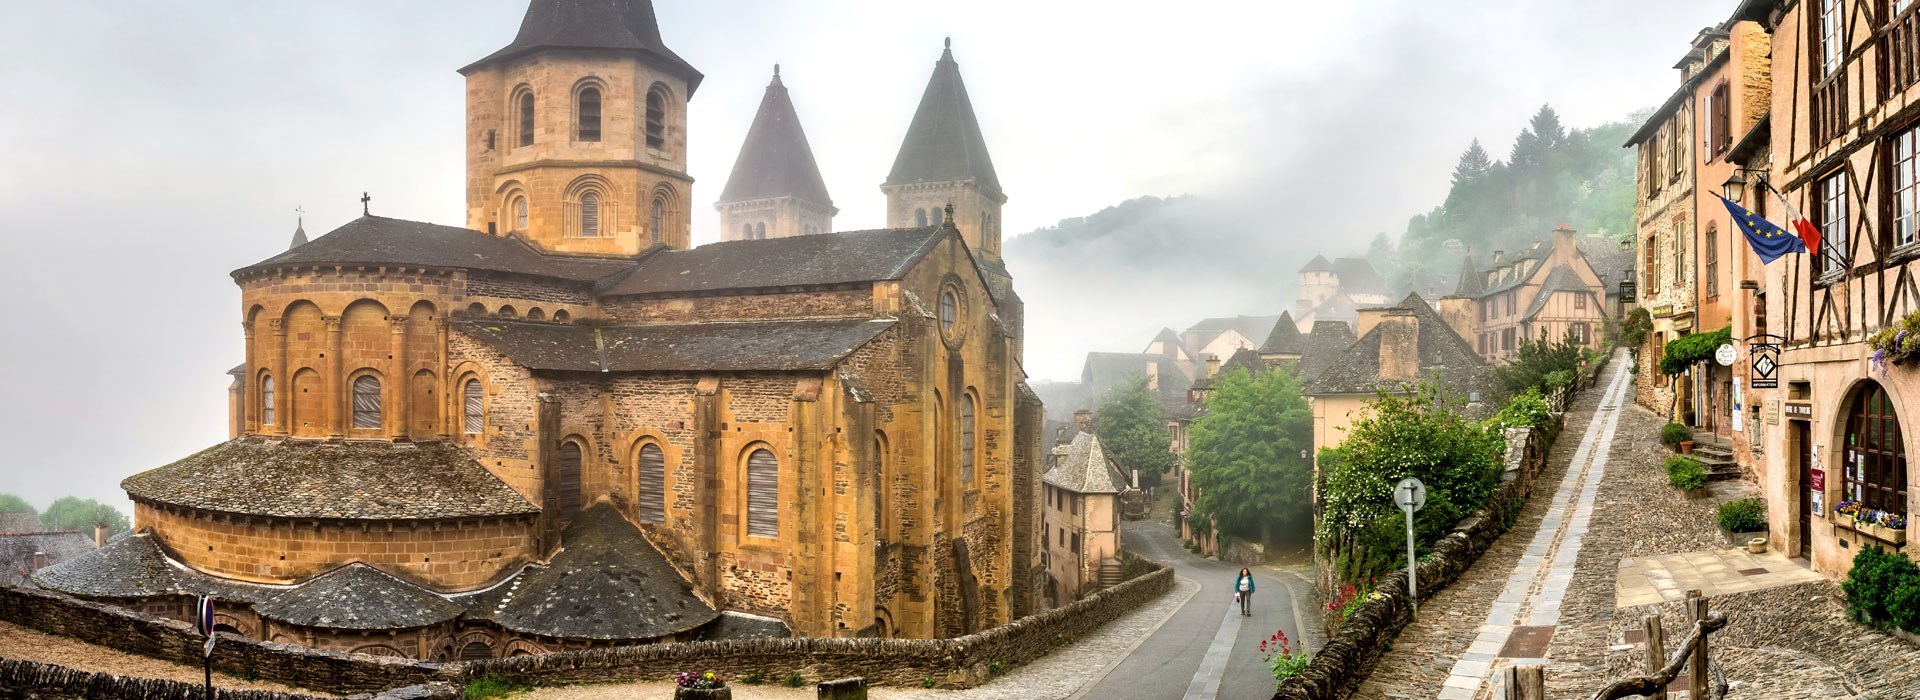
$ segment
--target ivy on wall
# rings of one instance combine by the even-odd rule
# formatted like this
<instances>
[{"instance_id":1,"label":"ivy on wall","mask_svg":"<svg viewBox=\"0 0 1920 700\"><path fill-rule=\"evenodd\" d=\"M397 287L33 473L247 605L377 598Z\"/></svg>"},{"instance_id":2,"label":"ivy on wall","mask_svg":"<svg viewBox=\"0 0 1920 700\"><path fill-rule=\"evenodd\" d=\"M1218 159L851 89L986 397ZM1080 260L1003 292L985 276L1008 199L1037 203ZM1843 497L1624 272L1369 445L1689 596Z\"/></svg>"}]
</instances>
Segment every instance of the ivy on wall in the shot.
<instances>
[{"instance_id":1,"label":"ivy on wall","mask_svg":"<svg viewBox=\"0 0 1920 700\"><path fill-rule=\"evenodd\" d=\"M1676 339L1665 346L1665 353L1660 362L1661 373L1671 376L1682 374L1694 363L1711 359L1718 347L1731 342L1731 328L1727 327L1714 332L1688 334Z\"/></svg>"}]
</instances>

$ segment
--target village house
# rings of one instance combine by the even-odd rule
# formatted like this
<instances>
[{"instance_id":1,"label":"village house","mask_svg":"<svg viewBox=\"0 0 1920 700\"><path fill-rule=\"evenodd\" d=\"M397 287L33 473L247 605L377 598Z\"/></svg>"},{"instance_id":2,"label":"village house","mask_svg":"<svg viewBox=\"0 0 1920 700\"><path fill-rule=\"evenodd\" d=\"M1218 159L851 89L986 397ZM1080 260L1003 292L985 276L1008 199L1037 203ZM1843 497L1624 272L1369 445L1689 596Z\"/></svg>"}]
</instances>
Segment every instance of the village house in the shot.
<instances>
[{"instance_id":1,"label":"village house","mask_svg":"<svg viewBox=\"0 0 1920 700\"><path fill-rule=\"evenodd\" d=\"M1119 497L1128 484L1117 464L1109 457L1096 434L1079 431L1068 444L1053 448L1049 467L1043 476L1044 494L1043 504L1048 578L1045 597L1050 608L1065 605L1122 581Z\"/></svg>"},{"instance_id":2,"label":"village house","mask_svg":"<svg viewBox=\"0 0 1920 700\"><path fill-rule=\"evenodd\" d=\"M1583 237L1564 224L1554 229L1550 242L1539 241L1512 256L1496 250L1487 271L1475 271L1471 254L1464 257L1455 293L1439 300L1439 311L1454 331L1474 344L1479 355L1491 363L1509 361L1521 343L1545 339L1554 343L1570 337L1579 346L1596 348L1603 344L1606 326L1616 315L1607 303L1607 289L1600 274L1588 258L1581 244Z\"/></svg>"},{"instance_id":3,"label":"village house","mask_svg":"<svg viewBox=\"0 0 1920 700\"><path fill-rule=\"evenodd\" d=\"M533 0L512 44L460 70L467 80L465 228L367 215L231 274L240 288L245 358L231 392L233 439L121 482L135 506L135 534L32 574L43 588L186 619L196 595L214 595L221 630L249 638L410 658L477 659L610 645L761 634L951 638L1006 623L1040 603L1041 406L1021 374L1021 305L997 252L1001 193L950 47L941 54L884 189L893 228L828 234L832 205L806 148L777 74L720 205L730 241L691 247L687 105L703 76L664 45L651 5L643 0Z\"/></svg>"},{"instance_id":4,"label":"village house","mask_svg":"<svg viewBox=\"0 0 1920 700\"><path fill-rule=\"evenodd\" d=\"M1324 320L1337 320L1352 324L1356 322L1358 308L1388 304L1390 292L1385 281L1369 261L1363 258L1342 257L1330 261L1323 256L1317 255L1299 270L1299 287L1292 315L1299 331L1309 332L1315 323Z\"/></svg>"}]
</instances>

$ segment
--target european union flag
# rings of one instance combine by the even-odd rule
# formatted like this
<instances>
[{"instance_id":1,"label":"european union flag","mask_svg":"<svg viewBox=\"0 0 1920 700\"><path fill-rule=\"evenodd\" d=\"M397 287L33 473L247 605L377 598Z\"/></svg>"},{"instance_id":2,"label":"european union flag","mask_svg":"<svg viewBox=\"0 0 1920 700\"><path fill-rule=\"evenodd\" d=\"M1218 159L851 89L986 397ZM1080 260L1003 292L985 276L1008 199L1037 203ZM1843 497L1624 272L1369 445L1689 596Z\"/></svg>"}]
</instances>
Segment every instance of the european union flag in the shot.
<instances>
[{"instance_id":1,"label":"european union flag","mask_svg":"<svg viewBox=\"0 0 1920 700\"><path fill-rule=\"evenodd\" d=\"M1808 249L1800 237L1723 197L1719 197L1730 213L1733 221L1745 234L1746 239L1763 264L1770 263L1784 254L1797 252L1806 253Z\"/></svg>"}]
</instances>

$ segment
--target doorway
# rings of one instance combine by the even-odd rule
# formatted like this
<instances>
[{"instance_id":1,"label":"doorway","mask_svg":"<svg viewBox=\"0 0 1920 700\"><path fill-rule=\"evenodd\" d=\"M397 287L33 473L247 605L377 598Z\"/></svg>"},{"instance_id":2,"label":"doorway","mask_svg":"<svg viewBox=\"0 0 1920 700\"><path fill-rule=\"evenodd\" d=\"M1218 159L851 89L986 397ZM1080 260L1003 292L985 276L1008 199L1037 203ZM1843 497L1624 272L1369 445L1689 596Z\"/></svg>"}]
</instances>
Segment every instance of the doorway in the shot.
<instances>
[{"instance_id":1,"label":"doorway","mask_svg":"<svg viewBox=\"0 0 1920 700\"><path fill-rule=\"evenodd\" d=\"M1798 476L1798 530L1795 536L1793 551L1794 555L1811 561L1813 513L1816 509L1812 471L1812 449L1809 422L1795 420L1788 422L1789 431L1788 438L1793 450Z\"/></svg>"}]
</instances>

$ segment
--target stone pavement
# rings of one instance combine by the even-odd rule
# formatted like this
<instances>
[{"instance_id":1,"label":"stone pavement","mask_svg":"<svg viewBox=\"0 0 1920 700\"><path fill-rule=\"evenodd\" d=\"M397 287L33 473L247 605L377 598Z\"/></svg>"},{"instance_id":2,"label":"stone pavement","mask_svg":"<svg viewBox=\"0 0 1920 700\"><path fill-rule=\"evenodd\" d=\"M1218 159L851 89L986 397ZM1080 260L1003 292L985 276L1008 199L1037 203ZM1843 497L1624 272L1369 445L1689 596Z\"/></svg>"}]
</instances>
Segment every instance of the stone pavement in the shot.
<instances>
[{"instance_id":1,"label":"stone pavement","mask_svg":"<svg viewBox=\"0 0 1920 700\"><path fill-rule=\"evenodd\" d=\"M1689 590L1697 590L1707 597L1824 580L1819 574L1775 551L1752 555L1744 547L1635 558L1621 558L1617 573L1616 607L1626 607L1684 601Z\"/></svg>"}]
</instances>

